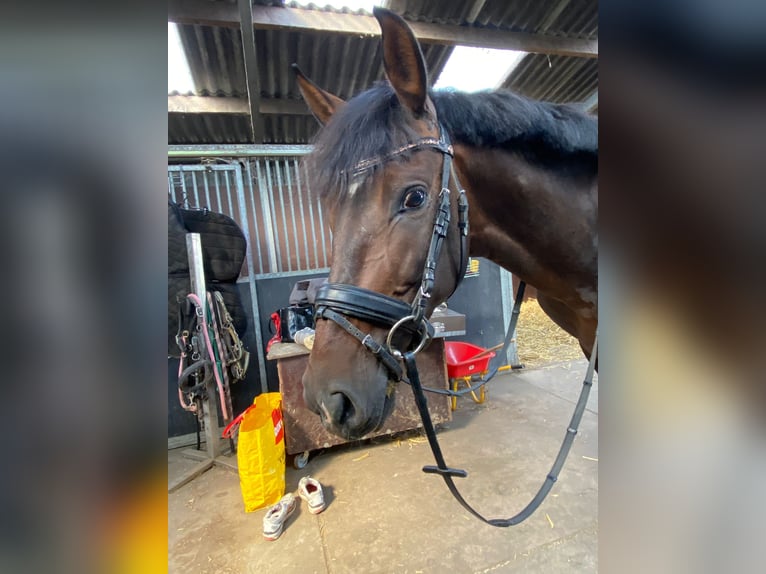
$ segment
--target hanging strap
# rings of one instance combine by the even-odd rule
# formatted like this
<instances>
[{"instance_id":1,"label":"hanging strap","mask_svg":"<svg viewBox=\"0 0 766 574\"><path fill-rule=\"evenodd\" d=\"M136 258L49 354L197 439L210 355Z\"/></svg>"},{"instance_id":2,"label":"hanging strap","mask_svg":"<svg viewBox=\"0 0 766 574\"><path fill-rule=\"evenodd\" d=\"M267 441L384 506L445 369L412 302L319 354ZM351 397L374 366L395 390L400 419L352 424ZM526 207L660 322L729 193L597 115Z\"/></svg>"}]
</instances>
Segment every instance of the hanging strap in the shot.
<instances>
[{"instance_id":1,"label":"hanging strap","mask_svg":"<svg viewBox=\"0 0 766 574\"><path fill-rule=\"evenodd\" d=\"M503 347L496 357L497 360L495 365L489 372L487 376L483 378L482 384L489 382L497 373L507 356L508 349L517 325L520 314L520 310L525 291L526 284L524 281L520 281L514 300L514 306L512 310L511 316Z\"/></svg>"},{"instance_id":2,"label":"hanging strap","mask_svg":"<svg viewBox=\"0 0 766 574\"><path fill-rule=\"evenodd\" d=\"M548 494L556 481L571 448L585 409L592 384L594 370L597 357L598 335L597 333L580 395L560 449L551 469L537 493L524 509L514 516L504 519L487 519L477 511L463 498L454 482L453 477L468 477L465 470L451 468L447 465L439 445L420 381L414 354L410 352L403 354L408 378L413 389L414 396L436 464L423 467L423 472L441 475L448 488L458 502L470 513L487 524L498 527L507 527L521 523L533 514Z\"/></svg>"},{"instance_id":3,"label":"hanging strap","mask_svg":"<svg viewBox=\"0 0 766 574\"><path fill-rule=\"evenodd\" d=\"M481 378L476 384L468 386L462 390L439 389L428 387L421 387L425 392L456 397L462 396L476 391L489 382L497 373L502 365L507 354L508 349L517 325L526 284L524 281L520 281L514 300L514 305L502 349L495 357L496 361L495 365L489 372L487 376ZM412 384L407 378L401 378L404 383Z\"/></svg>"}]
</instances>

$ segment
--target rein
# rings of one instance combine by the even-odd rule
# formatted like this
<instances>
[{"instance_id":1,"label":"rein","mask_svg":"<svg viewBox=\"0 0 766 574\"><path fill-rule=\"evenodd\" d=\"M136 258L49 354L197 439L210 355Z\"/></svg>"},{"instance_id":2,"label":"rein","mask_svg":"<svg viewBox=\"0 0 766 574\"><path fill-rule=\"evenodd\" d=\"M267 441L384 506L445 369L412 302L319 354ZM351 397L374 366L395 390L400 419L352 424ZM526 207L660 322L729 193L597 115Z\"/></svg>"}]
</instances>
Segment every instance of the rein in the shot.
<instances>
[{"instance_id":1,"label":"rein","mask_svg":"<svg viewBox=\"0 0 766 574\"><path fill-rule=\"evenodd\" d=\"M416 403L424 426L429 444L437 466L428 465L423 467L422 472L441 475L452 495L468 512L487 524L497 527L507 527L519 524L531 516L545 499L555 483L568 455L579 427L591 389L594 369L597 356L598 333L596 337L581 391L562 444L551 468L539 490L530 502L516 515L503 519L498 518L488 519L478 512L466 501L453 481L453 477L468 477L466 470L452 468L447 465L441 450L430 415L415 361L415 354L411 352L405 353L404 360Z\"/></svg>"},{"instance_id":2,"label":"rein","mask_svg":"<svg viewBox=\"0 0 766 574\"><path fill-rule=\"evenodd\" d=\"M467 471L449 467L444 459L430 415L424 391L457 396L468 393L485 384L496 374L502 361L497 364L487 377L475 386L457 392L449 390L424 388L421 384L415 358L433 336L433 327L425 317L425 311L434 286L436 267L443 242L448 233L451 213L449 182L451 173L458 186L458 230L461 236L460 267L453 293L463 279L467 265L468 203L451 164L453 152L446 130L440 125L440 139L425 138L401 147L386 155L372 158L360 162L349 171L353 177L408 151L427 147L436 149L444 155L439 202L419 290L411 305L389 296L352 285L337 283L327 283L320 288L315 299L316 317L333 321L368 349L388 371L391 380L407 382L412 387L415 400L436 464L423 467L423 472L441 475L451 493L468 512L491 526L506 527L521 523L539 507L555 483L569 453L583 415L590 391L597 354L598 336L595 341L580 395L561 447L552 467L534 498L518 514L506 519L487 519L477 511L462 497L452 477L467 477ZM355 326L346 317L355 318L371 324L389 328L385 343L381 344ZM512 317L500 357L505 356L518 319L525 283L521 281L516 296ZM399 329L415 338L409 349L399 350L394 345L394 335Z\"/></svg>"}]
</instances>

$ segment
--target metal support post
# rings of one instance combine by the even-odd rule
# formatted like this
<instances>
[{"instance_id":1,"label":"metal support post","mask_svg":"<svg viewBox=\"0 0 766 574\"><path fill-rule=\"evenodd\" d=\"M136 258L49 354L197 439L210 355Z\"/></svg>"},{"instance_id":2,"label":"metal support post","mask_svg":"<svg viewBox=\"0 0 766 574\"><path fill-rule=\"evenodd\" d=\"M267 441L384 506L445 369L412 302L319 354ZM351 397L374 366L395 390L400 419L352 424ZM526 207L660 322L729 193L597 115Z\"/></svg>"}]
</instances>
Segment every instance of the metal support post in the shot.
<instances>
[{"instance_id":1,"label":"metal support post","mask_svg":"<svg viewBox=\"0 0 766 574\"><path fill-rule=\"evenodd\" d=\"M215 378L211 378L206 387L207 400L203 401L203 420L205 436L209 458L214 459L221 454L221 445L218 436L217 396L215 384ZM189 233L186 237L187 251L190 268L191 290L202 301L203 308L207 309L207 302L202 250L200 233ZM214 357L209 358L214 361Z\"/></svg>"}]
</instances>

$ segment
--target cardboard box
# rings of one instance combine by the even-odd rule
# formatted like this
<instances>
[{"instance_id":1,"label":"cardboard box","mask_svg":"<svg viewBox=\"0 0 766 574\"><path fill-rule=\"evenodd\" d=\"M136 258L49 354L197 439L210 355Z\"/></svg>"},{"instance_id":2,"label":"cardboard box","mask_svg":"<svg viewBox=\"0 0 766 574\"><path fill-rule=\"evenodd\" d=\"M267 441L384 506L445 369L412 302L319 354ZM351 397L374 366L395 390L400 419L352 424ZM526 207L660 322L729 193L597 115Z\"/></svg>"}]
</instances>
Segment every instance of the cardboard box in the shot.
<instances>
[{"instance_id":1,"label":"cardboard box","mask_svg":"<svg viewBox=\"0 0 766 574\"><path fill-rule=\"evenodd\" d=\"M440 337L461 336L466 334L466 315L458 313L450 309L442 310L437 309L433 313L429 321L434 325L435 333L434 337Z\"/></svg>"}]
</instances>

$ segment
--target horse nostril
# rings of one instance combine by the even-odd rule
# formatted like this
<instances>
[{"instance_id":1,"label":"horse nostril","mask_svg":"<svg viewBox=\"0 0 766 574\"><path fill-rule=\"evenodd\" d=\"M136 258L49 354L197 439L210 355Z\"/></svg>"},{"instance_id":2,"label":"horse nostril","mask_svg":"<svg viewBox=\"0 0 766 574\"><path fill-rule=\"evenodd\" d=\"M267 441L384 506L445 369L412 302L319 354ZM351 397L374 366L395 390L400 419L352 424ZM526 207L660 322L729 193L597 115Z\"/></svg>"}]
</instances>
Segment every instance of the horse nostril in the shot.
<instances>
[{"instance_id":1,"label":"horse nostril","mask_svg":"<svg viewBox=\"0 0 766 574\"><path fill-rule=\"evenodd\" d=\"M331 421L338 425L342 426L354 415L355 407L349 398L343 393L338 392L330 394L326 400L322 402L322 409L326 417Z\"/></svg>"}]
</instances>

